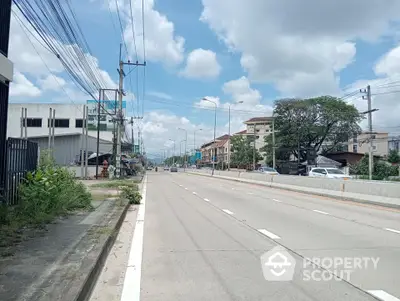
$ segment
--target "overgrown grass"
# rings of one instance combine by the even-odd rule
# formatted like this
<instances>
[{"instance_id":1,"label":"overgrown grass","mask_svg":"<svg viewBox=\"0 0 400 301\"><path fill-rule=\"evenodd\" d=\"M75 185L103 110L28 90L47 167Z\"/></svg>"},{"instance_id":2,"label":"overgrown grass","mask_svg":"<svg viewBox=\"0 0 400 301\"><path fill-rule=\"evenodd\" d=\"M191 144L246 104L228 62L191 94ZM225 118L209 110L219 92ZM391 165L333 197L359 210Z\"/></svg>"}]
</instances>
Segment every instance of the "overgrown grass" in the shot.
<instances>
[{"instance_id":1,"label":"overgrown grass","mask_svg":"<svg viewBox=\"0 0 400 301\"><path fill-rule=\"evenodd\" d=\"M74 174L62 167L56 166L52 160L49 160L46 153L44 153L37 170L33 173L29 173L24 181L19 187L19 202L17 206L0 206L0 237L3 247L13 243L18 235L25 228L42 226L53 221L56 217L69 214L78 210L92 210L91 202L92 196L84 184L75 179Z\"/></svg>"},{"instance_id":2,"label":"overgrown grass","mask_svg":"<svg viewBox=\"0 0 400 301\"><path fill-rule=\"evenodd\" d=\"M108 182L94 184L89 187L94 188L113 188L117 189L122 186L126 186L132 188L136 190L138 190L138 188L137 181L131 180L114 180L110 181L106 181Z\"/></svg>"}]
</instances>

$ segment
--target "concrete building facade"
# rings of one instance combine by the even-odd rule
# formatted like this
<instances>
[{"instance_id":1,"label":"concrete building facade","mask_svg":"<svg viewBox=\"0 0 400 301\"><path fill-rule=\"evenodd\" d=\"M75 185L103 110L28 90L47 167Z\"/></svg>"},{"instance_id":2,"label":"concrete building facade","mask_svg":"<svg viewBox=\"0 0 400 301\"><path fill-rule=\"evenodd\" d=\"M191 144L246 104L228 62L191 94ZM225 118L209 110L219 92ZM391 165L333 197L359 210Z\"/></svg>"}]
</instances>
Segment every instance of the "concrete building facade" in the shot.
<instances>
[{"instance_id":1,"label":"concrete building facade","mask_svg":"<svg viewBox=\"0 0 400 301\"><path fill-rule=\"evenodd\" d=\"M389 151L389 134L386 132L379 132L372 134L373 146L373 154L376 156L380 156L384 157L388 155ZM348 145L348 152L359 153L364 154L369 152L369 147L370 133L363 133L354 136L349 142Z\"/></svg>"},{"instance_id":2,"label":"concrete building facade","mask_svg":"<svg viewBox=\"0 0 400 301\"><path fill-rule=\"evenodd\" d=\"M21 137L21 114L22 108L27 108L27 128L26 130L28 139L38 143L40 150L44 150L48 149L49 126L49 111L51 107L55 111L54 148L53 155L57 163L63 165L70 165L80 153L82 140L83 112L84 104L55 104L33 103L28 103L24 104L9 104L8 115L7 137L12 137L17 138ZM101 131L99 147L100 153L107 153L112 152L112 143L113 133L109 131ZM88 152L97 152L97 131L88 131Z\"/></svg>"}]
</instances>

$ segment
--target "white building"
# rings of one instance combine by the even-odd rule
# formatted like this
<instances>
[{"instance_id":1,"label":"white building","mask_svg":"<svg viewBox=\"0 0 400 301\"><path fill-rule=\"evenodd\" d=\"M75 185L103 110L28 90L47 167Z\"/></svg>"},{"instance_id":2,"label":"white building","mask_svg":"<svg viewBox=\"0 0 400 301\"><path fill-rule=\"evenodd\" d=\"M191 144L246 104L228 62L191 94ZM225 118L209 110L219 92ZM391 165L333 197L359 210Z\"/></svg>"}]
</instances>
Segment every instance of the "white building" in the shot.
<instances>
[{"instance_id":1,"label":"white building","mask_svg":"<svg viewBox=\"0 0 400 301\"><path fill-rule=\"evenodd\" d=\"M27 109L27 128L26 130L28 139L32 141L38 142L41 149L45 149L48 147L49 125L49 112L51 107L55 112L55 130L54 128L55 139L54 156L58 164L69 164L76 159L80 152L83 120L83 110L84 104L58 104L36 103L30 103L22 104L10 103L8 111L7 137L12 137L17 138L21 137L21 130L22 126L21 119L23 107ZM100 131L100 153L112 152L112 141L113 135L112 131ZM88 152L96 152L97 131L88 131ZM25 128L22 134L24 136Z\"/></svg>"}]
</instances>

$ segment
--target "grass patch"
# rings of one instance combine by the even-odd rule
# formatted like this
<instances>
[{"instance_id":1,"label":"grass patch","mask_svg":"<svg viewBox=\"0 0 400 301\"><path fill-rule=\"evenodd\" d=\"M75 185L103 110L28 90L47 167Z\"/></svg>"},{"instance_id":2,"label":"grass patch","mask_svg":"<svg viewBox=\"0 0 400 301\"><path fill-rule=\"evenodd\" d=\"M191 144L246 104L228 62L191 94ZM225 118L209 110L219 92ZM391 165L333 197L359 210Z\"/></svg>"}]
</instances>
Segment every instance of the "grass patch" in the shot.
<instances>
[{"instance_id":1,"label":"grass patch","mask_svg":"<svg viewBox=\"0 0 400 301\"><path fill-rule=\"evenodd\" d=\"M32 173L28 173L26 179L19 186L19 204L13 207L4 205L0 205L0 239L1 243L0 247L6 248L24 239L24 233L31 229L44 228L46 224L51 223L57 216L64 216L79 211L85 211L93 209L91 204L92 196L84 184L74 178L76 176L65 168L57 166L50 160L44 151L38 169Z\"/></svg>"},{"instance_id":2,"label":"grass patch","mask_svg":"<svg viewBox=\"0 0 400 301\"><path fill-rule=\"evenodd\" d=\"M101 183L97 183L90 186L92 188L113 188L117 189L122 186L126 186L132 188L136 190L138 190L138 188L137 181L129 180L112 180L114 181L109 181Z\"/></svg>"},{"instance_id":3,"label":"grass patch","mask_svg":"<svg viewBox=\"0 0 400 301\"><path fill-rule=\"evenodd\" d=\"M93 202L94 201L102 201L106 199L113 198L118 198L118 194L103 193L95 192L97 191L92 191L91 193Z\"/></svg>"}]
</instances>

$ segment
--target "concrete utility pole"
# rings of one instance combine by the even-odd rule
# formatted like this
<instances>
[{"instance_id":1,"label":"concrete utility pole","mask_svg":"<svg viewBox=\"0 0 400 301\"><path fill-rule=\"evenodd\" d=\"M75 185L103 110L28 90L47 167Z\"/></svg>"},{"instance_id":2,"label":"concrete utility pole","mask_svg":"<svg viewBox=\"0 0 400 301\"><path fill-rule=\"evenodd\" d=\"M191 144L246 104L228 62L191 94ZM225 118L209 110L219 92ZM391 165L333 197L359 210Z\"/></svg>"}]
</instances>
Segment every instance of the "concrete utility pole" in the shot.
<instances>
[{"instance_id":1,"label":"concrete utility pole","mask_svg":"<svg viewBox=\"0 0 400 301\"><path fill-rule=\"evenodd\" d=\"M100 134L100 118L101 100L102 100L104 95L104 92L101 88L99 91L99 98L97 108L97 133L96 152L96 172L95 176L97 180L98 178L99 160L99 152Z\"/></svg>"},{"instance_id":2,"label":"concrete utility pole","mask_svg":"<svg viewBox=\"0 0 400 301\"><path fill-rule=\"evenodd\" d=\"M217 149L215 148L216 136L217 115L217 103L204 97L203 100L214 104L215 109L214 116L214 133L213 144L213 148L211 148L212 170L212 175L214 175L215 165L214 155L216 158L217 153ZM214 149L215 151L212 150Z\"/></svg>"},{"instance_id":3,"label":"concrete utility pole","mask_svg":"<svg viewBox=\"0 0 400 301\"><path fill-rule=\"evenodd\" d=\"M24 108L25 118L24 116L25 120L24 124L25 126L24 137L27 141L28 137L27 130L28 126L27 123L28 123L27 108Z\"/></svg>"},{"instance_id":4,"label":"concrete utility pole","mask_svg":"<svg viewBox=\"0 0 400 301\"><path fill-rule=\"evenodd\" d=\"M88 177L88 156L89 158L88 151L88 121L87 123L88 117L88 108L86 105L84 106L86 110L85 118L82 125L85 129L85 155L86 153L85 160L85 179L89 178Z\"/></svg>"},{"instance_id":5,"label":"concrete utility pole","mask_svg":"<svg viewBox=\"0 0 400 301\"><path fill-rule=\"evenodd\" d=\"M368 117L369 133L370 131L369 137L370 135L369 144L370 142L369 151L369 179L372 180L373 168L373 148L372 129L372 109L371 90L370 85L368 85L367 88L368 111Z\"/></svg>"},{"instance_id":6,"label":"concrete utility pole","mask_svg":"<svg viewBox=\"0 0 400 301\"><path fill-rule=\"evenodd\" d=\"M368 103L368 110L365 112L360 113L363 114L368 114L368 118L369 138L369 179L372 180L373 172L373 134L372 117L372 113L376 111L378 111L378 109L372 109L371 88L369 84L366 89L360 89L360 92L366 94L366 97L363 96L363 99L367 99Z\"/></svg>"},{"instance_id":7,"label":"concrete utility pole","mask_svg":"<svg viewBox=\"0 0 400 301\"><path fill-rule=\"evenodd\" d=\"M84 104L83 108L82 123L82 128L81 145L81 158L80 156L81 162L81 178L84 178L84 167L85 157L87 157L87 155L84 151L85 129L85 124L84 126L86 114L86 107Z\"/></svg>"},{"instance_id":8,"label":"concrete utility pole","mask_svg":"<svg viewBox=\"0 0 400 301\"><path fill-rule=\"evenodd\" d=\"M256 155L255 157L256 151L256 124L254 124L254 131L253 135L254 139L253 138L254 142L253 155L253 172L256 168Z\"/></svg>"},{"instance_id":9,"label":"concrete utility pole","mask_svg":"<svg viewBox=\"0 0 400 301\"><path fill-rule=\"evenodd\" d=\"M120 44L119 68L118 73L119 71L119 94L118 103L117 126L117 145L116 168L116 177L120 179L121 169L121 161L120 163L121 155L122 130L123 126L123 97L124 93L123 88L123 82L125 75L123 68L124 68L124 65L141 66L146 66L146 62L140 64L137 60L135 63L131 63L128 59L128 62L122 62L122 44Z\"/></svg>"},{"instance_id":10,"label":"concrete utility pole","mask_svg":"<svg viewBox=\"0 0 400 301\"><path fill-rule=\"evenodd\" d=\"M276 163L275 146L275 121L273 118L272 123L272 146L273 166L274 170L276 167Z\"/></svg>"},{"instance_id":11,"label":"concrete utility pole","mask_svg":"<svg viewBox=\"0 0 400 301\"><path fill-rule=\"evenodd\" d=\"M52 110L54 109L50 108L49 109L49 113L48 126L49 130L48 141L48 155L50 159L51 153L50 155L51 145L51 139L52 129L51 131L52 125Z\"/></svg>"}]
</instances>

